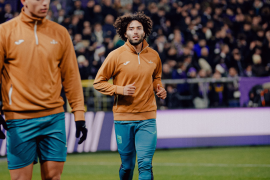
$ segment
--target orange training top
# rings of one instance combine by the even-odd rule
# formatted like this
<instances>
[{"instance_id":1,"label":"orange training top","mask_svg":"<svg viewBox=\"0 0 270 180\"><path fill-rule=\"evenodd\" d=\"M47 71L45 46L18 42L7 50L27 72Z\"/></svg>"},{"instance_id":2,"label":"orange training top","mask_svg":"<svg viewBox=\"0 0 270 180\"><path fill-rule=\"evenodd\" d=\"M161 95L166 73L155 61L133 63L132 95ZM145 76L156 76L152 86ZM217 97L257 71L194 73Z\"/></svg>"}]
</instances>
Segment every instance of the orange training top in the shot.
<instances>
[{"instance_id":1,"label":"orange training top","mask_svg":"<svg viewBox=\"0 0 270 180\"><path fill-rule=\"evenodd\" d=\"M17 17L5 23L0 25L0 71L2 90L3 109L6 120L15 119L28 119L41 117L62 112L64 112L63 107L64 102L60 94L63 85L67 98L70 104L76 120L84 120L84 101L79 72L73 45L69 34L66 29L58 24L44 18L40 19L27 16L22 8L21 14Z\"/></svg>"},{"instance_id":2,"label":"orange training top","mask_svg":"<svg viewBox=\"0 0 270 180\"><path fill-rule=\"evenodd\" d=\"M148 46L149 46L145 39L143 42L143 47L141 52L136 52L135 48L127 41L125 44L119 48L111 52L106 59L99 70L94 82L94 88L106 95L115 95L115 99L113 108L114 116L114 120L143 120L156 118L156 113L157 107L154 92L157 88L157 83L162 87L161 79L162 67L161 61L157 52ZM124 86L134 83L136 88L135 93L131 96L124 96ZM113 79L113 85L107 82L112 77Z\"/></svg>"}]
</instances>

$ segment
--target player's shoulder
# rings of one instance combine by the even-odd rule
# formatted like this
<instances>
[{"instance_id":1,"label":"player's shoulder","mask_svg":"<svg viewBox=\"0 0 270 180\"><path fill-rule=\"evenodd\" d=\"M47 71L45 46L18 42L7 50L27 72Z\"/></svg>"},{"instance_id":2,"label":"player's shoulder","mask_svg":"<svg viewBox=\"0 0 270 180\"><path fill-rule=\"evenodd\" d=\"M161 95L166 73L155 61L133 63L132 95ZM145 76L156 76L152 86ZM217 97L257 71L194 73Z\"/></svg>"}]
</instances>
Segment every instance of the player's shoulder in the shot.
<instances>
[{"instance_id":1,"label":"player's shoulder","mask_svg":"<svg viewBox=\"0 0 270 180\"><path fill-rule=\"evenodd\" d=\"M67 29L63 26L53 21L49 20L47 20L47 25L46 26L51 28L59 32L65 33L66 31L67 33Z\"/></svg>"},{"instance_id":2,"label":"player's shoulder","mask_svg":"<svg viewBox=\"0 0 270 180\"><path fill-rule=\"evenodd\" d=\"M62 41L66 42L66 40L70 38L70 34L69 34L67 29L63 26L57 23L50 20L47 20L46 25L46 29L49 28L49 29L45 32L54 36L54 38L58 39L59 41L63 40Z\"/></svg>"},{"instance_id":3,"label":"player's shoulder","mask_svg":"<svg viewBox=\"0 0 270 180\"><path fill-rule=\"evenodd\" d=\"M17 19L19 18L17 17L14 18L8 21L1 24L0 25L1 30L2 29L6 29L10 31L12 29L16 29L16 27L18 23Z\"/></svg>"},{"instance_id":4,"label":"player's shoulder","mask_svg":"<svg viewBox=\"0 0 270 180\"><path fill-rule=\"evenodd\" d=\"M147 47L148 52L154 55L154 56L158 56L159 58L159 55L157 51L150 47Z\"/></svg>"},{"instance_id":5,"label":"player's shoulder","mask_svg":"<svg viewBox=\"0 0 270 180\"><path fill-rule=\"evenodd\" d=\"M124 46L120 46L122 47L119 47L114 50L110 52L108 56L112 56L116 57L121 55L122 53L126 51L126 48Z\"/></svg>"},{"instance_id":6,"label":"player's shoulder","mask_svg":"<svg viewBox=\"0 0 270 180\"><path fill-rule=\"evenodd\" d=\"M125 53L125 47L124 50L122 45L121 47L120 47L116 49L111 51L107 56L105 61L108 62L118 62L119 59L123 53L124 51Z\"/></svg>"}]
</instances>

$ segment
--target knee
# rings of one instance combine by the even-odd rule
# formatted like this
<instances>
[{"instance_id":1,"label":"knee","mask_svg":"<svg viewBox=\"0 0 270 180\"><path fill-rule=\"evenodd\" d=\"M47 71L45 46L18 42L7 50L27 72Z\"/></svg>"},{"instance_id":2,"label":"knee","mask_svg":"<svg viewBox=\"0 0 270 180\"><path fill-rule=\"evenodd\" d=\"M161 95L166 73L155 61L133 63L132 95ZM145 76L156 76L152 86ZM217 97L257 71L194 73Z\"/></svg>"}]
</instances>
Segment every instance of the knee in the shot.
<instances>
[{"instance_id":1,"label":"knee","mask_svg":"<svg viewBox=\"0 0 270 180\"><path fill-rule=\"evenodd\" d=\"M152 168L152 159L150 158L144 158L142 159L138 159L138 168L141 169L151 170Z\"/></svg>"},{"instance_id":2,"label":"knee","mask_svg":"<svg viewBox=\"0 0 270 180\"><path fill-rule=\"evenodd\" d=\"M135 162L134 164L130 163L128 164L124 164L122 163L119 170L124 170L122 171L128 172L133 171L135 167Z\"/></svg>"},{"instance_id":3,"label":"knee","mask_svg":"<svg viewBox=\"0 0 270 180\"><path fill-rule=\"evenodd\" d=\"M48 174L45 176L45 180L60 180L61 179L61 175L59 174Z\"/></svg>"},{"instance_id":4,"label":"knee","mask_svg":"<svg viewBox=\"0 0 270 180\"><path fill-rule=\"evenodd\" d=\"M136 158L132 158L128 159L124 159L126 160L122 159L122 163L121 168L124 168L122 169L129 170L127 169L133 170L135 167Z\"/></svg>"},{"instance_id":5,"label":"knee","mask_svg":"<svg viewBox=\"0 0 270 180\"><path fill-rule=\"evenodd\" d=\"M12 179L10 180L19 180L30 179L28 177L22 176L14 176L10 178Z\"/></svg>"},{"instance_id":6,"label":"knee","mask_svg":"<svg viewBox=\"0 0 270 180\"><path fill-rule=\"evenodd\" d=\"M138 160L139 177L139 180L153 180L154 178L153 179L152 164L152 159L150 158L143 158L145 159Z\"/></svg>"},{"instance_id":7,"label":"knee","mask_svg":"<svg viewBox=\"0 0 270 180\"><path fill-rule=\"evenodd\" d=\"M13 173L9 174L11 175L11 180L20 180L31 179L32 175L32 174L27 173L29 174L25 174L17 173L19 174Z\"/></svg>"}]
</instances>

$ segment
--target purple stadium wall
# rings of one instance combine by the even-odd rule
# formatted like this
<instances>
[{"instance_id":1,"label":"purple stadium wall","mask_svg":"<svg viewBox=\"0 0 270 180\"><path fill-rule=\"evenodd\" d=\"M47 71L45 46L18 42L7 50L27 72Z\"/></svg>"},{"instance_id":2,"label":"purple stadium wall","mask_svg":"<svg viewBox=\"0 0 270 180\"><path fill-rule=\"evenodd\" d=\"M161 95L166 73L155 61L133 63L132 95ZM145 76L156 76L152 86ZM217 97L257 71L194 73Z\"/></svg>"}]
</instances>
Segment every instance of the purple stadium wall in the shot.
<instances>
[{"instance_id":1,"label":"purple stadium wall","mask_svg":"<svg viewBox=\"0 0 270 180\"><path fill-rule=\"evenodd\" d=\"M213 109L191 110L175 110L157 111L157 126L158 138L157 149L172 148L206 147L213 146L231 146L254 145L270 145L270 108L237 108L233 109ZM75 126L73 114L66 113L66 126L68 149L68 153L79 152L113 151L118 150L114 133L113 112L86 112L86 123L89 130L88 137L84 143L80 145L77 145L78 139L75 138ZM0 140L0 156L6 156L6 140Z\"/></svg>"}]
</instances>

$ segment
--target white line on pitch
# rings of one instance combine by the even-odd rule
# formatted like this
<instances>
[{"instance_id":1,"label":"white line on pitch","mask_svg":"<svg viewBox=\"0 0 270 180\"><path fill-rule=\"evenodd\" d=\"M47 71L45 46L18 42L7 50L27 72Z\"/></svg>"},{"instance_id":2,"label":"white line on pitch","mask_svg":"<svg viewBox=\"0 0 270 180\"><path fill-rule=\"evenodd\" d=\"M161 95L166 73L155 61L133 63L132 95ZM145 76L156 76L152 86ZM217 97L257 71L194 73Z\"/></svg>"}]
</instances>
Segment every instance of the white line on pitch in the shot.
<instances>
[{"instance_id":1,"label":"white line on pitch","mask_svg":"<svg viewBox=\"0 0 270 180\"><path fill-rule=\"evenodd\" d=\"M270 167L270 164L227 164L203 163L153 163L153 166L186 166L193 167L197 166L204 167ZM106 165L104 166L113 165L120 165L120 163L106 162L95 162L97 163L85 162L80 163L74 162L68 162L68 161L64 164L67 165L91 165Z\"/></svg>"},{"instance_id":2,"label":"white line on pitch","mask_svg":"<svg viewBox=\"0 0 270 180\"><path fill-rule=\"evenodd\" d=\"M7 162L7 158L0 158L0 162Z\"/></svg>"}]
</instances>

